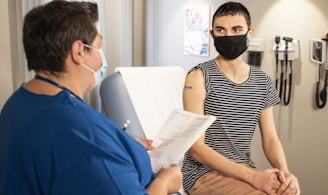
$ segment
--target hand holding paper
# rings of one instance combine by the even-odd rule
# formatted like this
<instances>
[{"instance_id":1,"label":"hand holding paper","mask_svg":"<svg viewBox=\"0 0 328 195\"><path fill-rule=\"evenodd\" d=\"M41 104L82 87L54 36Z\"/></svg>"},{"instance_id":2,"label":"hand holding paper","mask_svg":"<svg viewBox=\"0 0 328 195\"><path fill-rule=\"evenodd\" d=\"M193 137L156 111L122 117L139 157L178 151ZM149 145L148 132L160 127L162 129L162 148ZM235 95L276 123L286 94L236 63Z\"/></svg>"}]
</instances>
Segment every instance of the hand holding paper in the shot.
<instances>
[{"instance_id":1,"label":"hand holding paper","mask_svg":"<svg viewBox=\"0 0 328 195\"><path fill-rule=\"evenodd\" d=\"M202 115L196 114L189 112L176 109L175 108L169 116L153 141L154 150L150 152L150 154L153 171L155 174L159 171L161 167L166 166L170 166L173 164L178 164L182 159L185 153L192 145L206 130L216 119L216 117L207 115Z\"/></svg>"}]
</instances>

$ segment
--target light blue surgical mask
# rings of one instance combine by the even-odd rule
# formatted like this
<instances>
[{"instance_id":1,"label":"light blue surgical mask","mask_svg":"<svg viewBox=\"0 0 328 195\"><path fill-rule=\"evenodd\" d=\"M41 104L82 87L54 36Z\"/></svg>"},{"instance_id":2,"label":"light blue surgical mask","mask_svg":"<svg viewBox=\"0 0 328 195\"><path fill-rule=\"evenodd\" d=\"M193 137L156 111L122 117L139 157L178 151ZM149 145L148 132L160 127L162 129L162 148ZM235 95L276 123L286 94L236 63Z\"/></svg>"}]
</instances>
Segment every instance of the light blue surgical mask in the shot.
<instances>
[{"instance_id":1,"label":"light blue surgical mask","mask_svg":"<svg viewBox=\"0 0 328 195\"><path fill-rule=\"evenodd\" d=\"M81 65L92 73L95 79L95 86L99 85L104 78L106 74L108 67L107 61L102 48L101 49L97 49L85 44L83 44L84 46L92 49L98 52L99 52L100 56L101 56L102 64L99 70L97 71L96 72L89 67L84 64L81 64Z\"/></svg>"},{"instance_id":2,"label":"light blue surgical mask","mask_svg":"<svg viewBox=\"0 0 328 195\"><path fill-rule=\"evenodd\" d=\"M97 83L96 85L100 84L102 80L103 80L106 75L106 72L108 68L108 66L107 61L103 50L102 47L99 51L101 56L102 62L102 64L100 68L96 73L97 75L96 74L97 78Z\"/></svg>"}]
</instances>

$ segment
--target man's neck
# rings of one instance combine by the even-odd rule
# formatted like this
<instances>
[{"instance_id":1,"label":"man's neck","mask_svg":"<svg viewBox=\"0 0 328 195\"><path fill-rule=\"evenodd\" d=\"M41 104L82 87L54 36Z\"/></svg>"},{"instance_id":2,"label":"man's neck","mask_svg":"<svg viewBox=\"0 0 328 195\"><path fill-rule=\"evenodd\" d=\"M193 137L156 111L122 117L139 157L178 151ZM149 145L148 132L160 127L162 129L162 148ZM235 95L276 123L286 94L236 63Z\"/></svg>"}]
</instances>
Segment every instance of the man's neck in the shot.
<instances>
[{"instance_id":1,"label":"man's neck","mask_svg":"<svg viewBox=\"0 0 328 195\"><path fill-rule=\"evenodd\" d=\"M244 61L241 56L233 60L227 60L221 56L218 56L215 60L216 63L219 68L227 78L236 83L242 83L246 81L249 77L250 73L250 66L246 63Z\"/></svg>"}]
</instances>

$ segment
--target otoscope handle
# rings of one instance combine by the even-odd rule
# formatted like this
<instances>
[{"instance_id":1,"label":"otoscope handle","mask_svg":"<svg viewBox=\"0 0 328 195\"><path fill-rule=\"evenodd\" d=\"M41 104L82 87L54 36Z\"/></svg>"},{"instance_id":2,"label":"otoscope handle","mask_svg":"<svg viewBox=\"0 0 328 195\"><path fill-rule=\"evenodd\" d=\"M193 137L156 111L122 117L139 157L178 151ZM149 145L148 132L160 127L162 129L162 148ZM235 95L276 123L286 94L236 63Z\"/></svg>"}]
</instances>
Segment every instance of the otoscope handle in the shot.
<instances>
[{"instance_id":1,"label":"otoscope handle","mask_svg":"<svg viewBox=\"0 0 328 195\"><path fill-rule=\"evenodd\" d=\"M286 66L288 63L288 42L292 42L293 40L293 38L289 37L283 37L283 39L285 42L285 60Z\"/></svg>"}]
</instances>

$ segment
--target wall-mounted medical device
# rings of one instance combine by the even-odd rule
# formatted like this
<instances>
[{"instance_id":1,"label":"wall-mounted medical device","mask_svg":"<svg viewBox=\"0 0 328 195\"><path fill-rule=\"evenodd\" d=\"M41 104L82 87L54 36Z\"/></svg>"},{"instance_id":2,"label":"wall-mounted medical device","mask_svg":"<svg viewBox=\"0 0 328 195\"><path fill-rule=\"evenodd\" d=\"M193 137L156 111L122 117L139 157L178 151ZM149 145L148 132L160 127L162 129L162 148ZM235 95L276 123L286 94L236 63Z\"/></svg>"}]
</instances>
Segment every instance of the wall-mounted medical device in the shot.
<instances>
[{"instance_id":1,"label":"wall-mounted medical device","mask_svg":"<svg viewBox=\"0 0 328 195\"><path fill-rule=\"evenodd\" d=\"M319 73L318 80L316 83L316 88L315 101L317 108L321 109L325 107L327 100L328 77L328 67L326 68L322 67L327 60L327 48L328 32L325 39L312 39L311 42L311 60L314 62L319 64ZM323 84L322 85L321 80L323 80ZM321 86L323 86L322 89L321 88L320 90ZM323 78L323 79L320 78L324 77Z\"/></svg>"},{"instance_id":2,"label":"wall-mounted medical device","mask_svg":"<svg viewBox=\"0 0 328 195\"><path fill-rule=\"evenodd\" d=\"M325 40L317 39L312 39L311 42L311 60L319 64L321 64L325 63L327 56L326 58L327 42Z\"/></svg>"},{"instance_id":3,"label":"wall-mounted medical device","mask_svg":"<svg viewBox=\"0 0 328 195\"><path fill-rule=\"evenodd\" d=\"M299 41L293 38L289 37L285 37L275 36L274 41L274 45L272 49L272 51L273 49L275 54L276 68L276 89L279 90L279 95L282 100L281 102L285 105L288 105L290 101L291 97L292 85L292 62L297 59L299 58L299 50L300 44L299 46ZM281 65L280 68L280 83L279 80L279 61ZM288 65L289 64L290 69L288 72ZM286 76L289 71L289 77ZM287 91L287 87L288 89L288 94Z\"/></svg>"},{"instance_id":4,"label":"wall-mounted medical device","mask_svg":"<svg viewBox=\"0 0 328 195\"><path fill-rule=\"evenodd\" d=\"M254 38L256 37L249 39L249 43L247 51L247 60L248 64L253 65L258 67L261 66L262 58L263 58L264 46L264 38Z\"/></svg>"},{"instance_id":5,"label":"wall-mounted medical device","mask_svg":"<svg viewBox=\"0 0 328 195\"><path fill-rule=\"evenodd\" d=\"M288 54L288 60L292 60L291 61L295 60L299 58L299 41L293 38L289 37L282 37L276 36L275 39L274 45L272 49L272 50L276 51L277 49L278 53L278 60L286 60L286 54ZM279 43L278 41L277 43L276 39L280 39Z\"/></svg>"}]
</instances>

